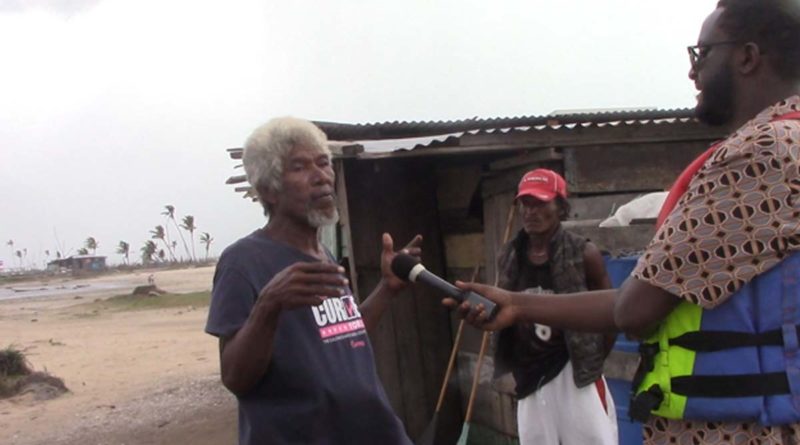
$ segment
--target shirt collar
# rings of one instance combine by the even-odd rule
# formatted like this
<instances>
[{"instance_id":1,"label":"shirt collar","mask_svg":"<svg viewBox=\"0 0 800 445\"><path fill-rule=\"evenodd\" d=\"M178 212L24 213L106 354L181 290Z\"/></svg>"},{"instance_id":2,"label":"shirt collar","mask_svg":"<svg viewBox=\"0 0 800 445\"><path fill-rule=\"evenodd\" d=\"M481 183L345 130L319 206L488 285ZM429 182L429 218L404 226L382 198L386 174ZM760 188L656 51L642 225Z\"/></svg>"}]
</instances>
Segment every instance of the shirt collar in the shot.
<instances>
[{"instance_id":1,"label":"shirt collar","mask_svg":"<svg viewBox=\"0 0 800 445\"><path fill-rule=\"evenodd\" d=\"M761 112L754 118L750 121L745 126L759 125L767 123L773 120L773 119L782 115L800 110L800 95L794 95L783 100L767 108Z\"/></svg>"}]
</instances>

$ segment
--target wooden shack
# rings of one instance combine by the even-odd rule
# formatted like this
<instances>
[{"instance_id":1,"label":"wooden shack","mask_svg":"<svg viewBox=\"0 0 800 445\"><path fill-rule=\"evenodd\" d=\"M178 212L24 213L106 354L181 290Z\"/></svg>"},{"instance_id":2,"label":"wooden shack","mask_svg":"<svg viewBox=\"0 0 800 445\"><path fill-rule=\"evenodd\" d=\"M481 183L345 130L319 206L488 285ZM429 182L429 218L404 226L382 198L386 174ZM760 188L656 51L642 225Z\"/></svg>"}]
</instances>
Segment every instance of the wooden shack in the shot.
<instances>
[{"instance_id":1,"label":"wooden shack","mask_svg":"<svg viewBox=\"0 0 800 445\"><path fill-rule=\"evenodd\" d=\"M47 266L47 270L51 272L70 271L75 274L101 271L106 269L106 256L88 255L74 255L69 257L48 262Z\"/></svg>"},{"instance_id":2,"label":"wooden shack","mask_svg":"<svg viewBox=\"0 0 800 445\"><path fill-rule=\"evenodd\" d=\"M494 282L496 258L518 182L524 172L541 166L561 172L568 182L572 210L568 224L588 237L611 255L641 250L653 234L652 224L603 229L597 227L597 221L610 215L614 209L640 194L666 189L688 163L723 133L694 121L691 109L607 112L435 122L400 122L365 124L315 122L327 134L334 149L341 222L331 236L340 255L346 257L359 298L364 298L380 278L379 259L381 232L390 232L398 242L405 242L420 232L424 237L423 262L429 270L449 280L468 279L476 266L480 266L479 281ZM373 341L380 376L390 399L412 438L418 437L432 417L458 323L439 303L441 296L417 286L395 300ZM516 420L511 384L492 380L492 361L489 353L481 369L473 423L505 436L515 436ZM475 368L481 334L467 327L458 357L457 377L453 378L441 413L442 441L452 442L459 433ZM232 159L241 159L241 148L229 149ZM228 179L230 184L242 184L246 179L241 175ZM247 193L249 188L240 185L235 190Z\"/></svg>"}]
</instances>

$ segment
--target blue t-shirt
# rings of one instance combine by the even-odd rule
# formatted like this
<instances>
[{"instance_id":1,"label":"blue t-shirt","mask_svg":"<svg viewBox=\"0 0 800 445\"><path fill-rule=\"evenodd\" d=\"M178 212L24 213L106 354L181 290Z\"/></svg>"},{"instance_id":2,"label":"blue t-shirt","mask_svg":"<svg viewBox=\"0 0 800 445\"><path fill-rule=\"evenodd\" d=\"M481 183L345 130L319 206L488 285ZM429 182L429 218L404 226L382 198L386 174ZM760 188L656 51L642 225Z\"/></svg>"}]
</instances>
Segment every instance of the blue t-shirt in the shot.
<instances>
[{"instance_id":1,"label":"blue t-shirt","mask_svg":"<svg viewBox=\"0 0 800 445\"><path fill-rule=\"evenodd\" d=\"M372 350L357 305L350 291L344 297L328 299L319 307L306 307L285 311L279 317L270 365L260 382L247 394L238 398L239 414L239 443L248 445L275 444L350 444L411 445L402 424L392 410L376 372ZM298 261L312 262L317 260L288 245L270 239L263 231L259 230L229 246L220 257L215 274L206 332L217 337L227 338L236 333L246 321L261 289L279 272Z\"/></svg>"}]
</instances>

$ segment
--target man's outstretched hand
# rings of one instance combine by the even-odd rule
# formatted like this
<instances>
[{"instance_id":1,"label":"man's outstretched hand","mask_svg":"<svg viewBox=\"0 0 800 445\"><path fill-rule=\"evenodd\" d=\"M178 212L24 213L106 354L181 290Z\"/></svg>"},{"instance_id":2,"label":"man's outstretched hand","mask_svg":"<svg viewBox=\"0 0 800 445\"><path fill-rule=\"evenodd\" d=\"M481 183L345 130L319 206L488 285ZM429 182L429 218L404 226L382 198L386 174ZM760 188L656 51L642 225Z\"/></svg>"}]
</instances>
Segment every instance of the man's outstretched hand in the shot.
<instances>
[{"instance_id":1,"label":"man's outstretched hand","mask_svg":"<svg viewBox=\"0 0 800 445\"><path fill-rule=\"evenodd\" d=\"M383 233L382 239L381 268L382 276L388 288L393 291L397 291L403 289L408 283L394 274L391 269L391 263L395 256L399 253L407 254L413 256L419 261L421 260L421 252L422 236L418 234L404 247L398 251L394 251L394 243L391 235L387 233Z\"/></svg>"}]
</instances>

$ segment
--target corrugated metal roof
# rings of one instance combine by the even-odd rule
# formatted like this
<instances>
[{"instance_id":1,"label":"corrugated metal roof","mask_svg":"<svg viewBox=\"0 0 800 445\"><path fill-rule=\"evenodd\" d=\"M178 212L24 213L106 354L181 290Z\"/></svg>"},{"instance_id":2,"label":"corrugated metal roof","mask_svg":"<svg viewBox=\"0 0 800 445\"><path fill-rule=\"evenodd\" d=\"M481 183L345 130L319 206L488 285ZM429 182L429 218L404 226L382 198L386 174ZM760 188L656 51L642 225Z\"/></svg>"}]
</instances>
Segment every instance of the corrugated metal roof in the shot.
<instances>
[{"instance_id":1,"label":"corrugated metal roof","mask_svg":"<svg viewBox=\"0 0 800 445\"><path fill-rule=\"evenodd\" d=\"M383 153L393 151L452 145L465 134L483 134L538 131L547 130L567 130L579 127L584 128L626 125L631 126L639 125L687 123L694 120L694 109L685 108L666 110L647 110L577 113L529 117L516 117L481 119L476 118L456 121L392 122L357 124L315 122L328 136L332 143L340 147L351 145L362 146L367 153ZM228 150L232 159L241 159L242 148L232 148Z\"/></svg>"},{"instance_id":2,"label":"corrugated metal roof","mask_svg":"<svg viewBox=\"0 0 800 445\"><path fill-rule=\"evenodd\" d=\"M695 109L689 108L681 109L663 109L576 113L536 116L481 118L476 117L468 119L449 121L401 121L351 124L320 121L313 122L326 133L331 140L375 140L408 138L468 131L529 126L569 124L589 122L597 123L614 121L663 119L668 118L693 118Z\"/></svg>"},{"instance_id":3,"label":"corrugated metal roof","mask_svg":"<svg viewBox=\"0 0 800 445\"><path fill-rule=\"evenodd\" d=\"M328 135L332 149L336 153L346 152L351 147L355 147L360 151L363 147L364 155L387 155L391 152L399 152L423 149L436 151L436 147L457 147L464 136L501 134L548 133L562 134L582 129L616 127L641 127L655 125L670 125L695 124L694 109L649 110L579 113L530 117L519 117L480 119L476 118L456 121L406 122L391 122L360 124L350 124L323 122L314 122ZM229 177L227 184L246 184L245 174ZM228 152L232 159L241 160L243 148L229 148ZM244 197L254 197L248 186L238 186L236 192L246 192Z\"/></svg>"},{"instance_id":4,"label":"corrugated metal roof","mask_svg":"<svg viewBox=\"0 0 800 445\"><path fill-rule=\"evenodd\" d=\"M604 122L594 122L552 123L546 125L524 126L501 128L488 128L471 130L455 133L414 138L370 140L349 141L354 145L361 145L366 153L381 153L422 149L458 145L459 140L465 135L518 134L551 131L561 132L574 130L580 128L631 127L653 125L670 125L694 122L694 118L685 117L683 118L669 118Z\"/></svg>"},{"instance_id":5,"label":"corrugated metal roof","mask_svg":"<svg viewBox=\"0 0 800 445\"><path fill-rule=\"evenodd\" d=\"M412 149L418 147L429 147L438 143L443 144L450 142L454 142L466 132L459 132L457 133L450 133L438 135L417 137L413 138L390 139L376 140L366 140L352 141L354 145L359 145L363 147L365 152L373 153L388 152L406 149Z\"/></svg>"}]
</instances>

